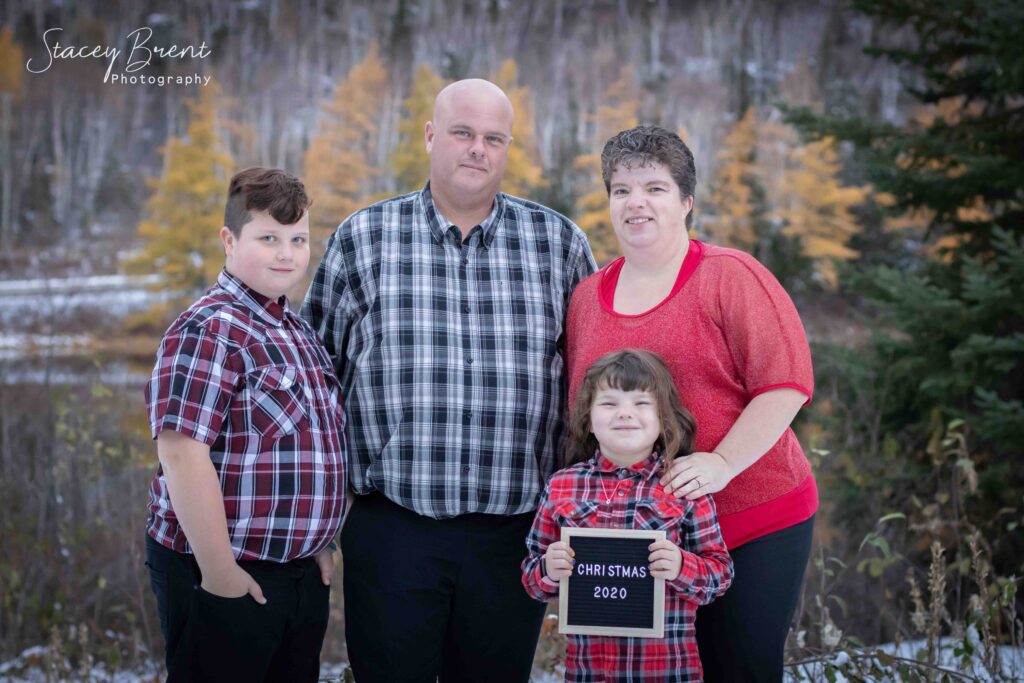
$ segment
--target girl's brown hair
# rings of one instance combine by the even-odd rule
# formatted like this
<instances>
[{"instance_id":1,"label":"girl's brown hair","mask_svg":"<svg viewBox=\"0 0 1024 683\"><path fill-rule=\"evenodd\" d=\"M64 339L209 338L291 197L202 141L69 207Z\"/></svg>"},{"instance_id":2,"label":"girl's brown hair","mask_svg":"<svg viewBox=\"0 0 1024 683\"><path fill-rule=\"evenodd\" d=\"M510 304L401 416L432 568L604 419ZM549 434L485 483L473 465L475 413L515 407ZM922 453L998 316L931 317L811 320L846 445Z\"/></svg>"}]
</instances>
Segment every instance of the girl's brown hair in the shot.
<instances>
[{"instance_id":1,"label":"girl's brown hair","mask_svg":"<svg viewBox=\"0 0 1024 683\"><path fill-rule=\"evenodd\" d=\"M675 457L692 453L697 425L692 414L683 407L670 372L659 356L644 350L626 349L604 355L592 364L585 374L570 417L565 462L566 466L589 459L599 446L591 428L591 407L597 392L604 388L626 391L647 391L654 397L659 414L661 430L654 447L661 452L662 471L667 471Z\"/></svg>"}]
</instances>

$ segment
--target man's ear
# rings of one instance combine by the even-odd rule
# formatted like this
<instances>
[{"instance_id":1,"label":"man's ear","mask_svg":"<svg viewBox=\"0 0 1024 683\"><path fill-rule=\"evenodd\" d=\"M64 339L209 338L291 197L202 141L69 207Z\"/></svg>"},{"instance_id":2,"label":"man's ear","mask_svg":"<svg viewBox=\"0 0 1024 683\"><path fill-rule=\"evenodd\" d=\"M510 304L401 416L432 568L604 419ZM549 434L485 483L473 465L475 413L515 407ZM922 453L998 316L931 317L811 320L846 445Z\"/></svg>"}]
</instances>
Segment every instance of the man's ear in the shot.
<instances>
[{"instance_id":1,"label":"man's ear","mask_svg":"<svg viewBox=\"0 0 1024 683\"><path fill-rule=\"evenodd\" d=\"M432 121L426 121L424 128L425 149L428 154L431 152L435 132Z\"/></svg>"}]
</instances>

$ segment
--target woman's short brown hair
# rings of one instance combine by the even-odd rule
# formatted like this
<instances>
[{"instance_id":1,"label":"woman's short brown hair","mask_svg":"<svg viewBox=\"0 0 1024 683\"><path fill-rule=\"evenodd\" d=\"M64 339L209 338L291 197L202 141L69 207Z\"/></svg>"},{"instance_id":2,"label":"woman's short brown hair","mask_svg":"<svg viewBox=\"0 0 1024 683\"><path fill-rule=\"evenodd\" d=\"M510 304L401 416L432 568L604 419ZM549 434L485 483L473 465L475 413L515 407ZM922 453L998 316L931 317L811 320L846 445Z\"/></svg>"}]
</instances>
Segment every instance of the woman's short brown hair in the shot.
<instances>
[{"instance_id":1,"label":"woman's short brown hair","mask_svg":"<svg viewBox=\"0 0 1024 683\"><path fill-rule=\"evenodd\" d=\"M693 415L682 406L671 372L657 354L644 350L627 349L605 354L588 368L577 395L570 417L565 462L565 466L589 459L596 451L598 444L592 430L590 415L595 396L603 387L627 391L647 391L653 395L659 412L660 432L655 447L661 454L663 471L667 471L675 457L692 453L697 426Z\"/></svg>"}]
</instances>

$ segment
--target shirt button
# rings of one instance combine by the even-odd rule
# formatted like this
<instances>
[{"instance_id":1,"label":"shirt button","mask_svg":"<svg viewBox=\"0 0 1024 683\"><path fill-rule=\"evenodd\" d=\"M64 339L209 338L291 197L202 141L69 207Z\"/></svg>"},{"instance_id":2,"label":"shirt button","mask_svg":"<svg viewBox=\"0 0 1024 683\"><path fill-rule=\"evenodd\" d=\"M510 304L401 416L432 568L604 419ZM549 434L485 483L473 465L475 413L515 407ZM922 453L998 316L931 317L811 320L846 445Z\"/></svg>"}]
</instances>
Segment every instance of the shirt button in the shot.
<instances>
[{"instance_id":1,"label":"shirt button","mask_svg":"<svg viewBox=\"0 0 1024 683\"><path fill-rule=\"evenodd\" d=\"M473 414L471 411L465 411L464 414L464 419L468 421L472 418Z\"/></svg>"},{"instance_id":2,"label":"shirt button","mask_svg":"<svg viewBox=\"0 0 1024 683\"><path fill-rule=\"evenodd\" d=\"M466 364L468 365L472 365L473 363L473 358L467 358L466 360Z\"/></svg>"},{"instance_id":3,"label":"shirt button","mask_svg":"<svg viewBox=\"0 0 1024 683\"><path fill-rule=\"evenodd\" d=\"M626 494L626 492L620 490L618 494L619 497L624 497Z\"/></svg>"},{"instance_id":4,"label":"shirt button","mask_svg":"<svg viewBox=\"0 0 1024 683\"><path fill-rule=\"evenodd\" d=\"M463 266L468 265L469 260L467 257L463 257L465 258L462 258L461 262Z\"/></svg>"},{"instance_id":5,"label":"shirt button","mask_svg":"<svg viewBox=\"0 0 1024 683\"><path fill-rule=\"evenodd\" d=\"M463 307L462 311L469 314L471 309L469 304L464 304Z\"/></svg>"},{"instance_id":6,"label":"shirt button","mask_svg":"<svg viewBox=\"0 0 1024 683\"><path fill-rule=\"evenodd\" d=\"M462 470L464 474L468 474L469 473L471 469L470 466L466 465L465 464L462 468Z\"/></svg>"}]
</instances>

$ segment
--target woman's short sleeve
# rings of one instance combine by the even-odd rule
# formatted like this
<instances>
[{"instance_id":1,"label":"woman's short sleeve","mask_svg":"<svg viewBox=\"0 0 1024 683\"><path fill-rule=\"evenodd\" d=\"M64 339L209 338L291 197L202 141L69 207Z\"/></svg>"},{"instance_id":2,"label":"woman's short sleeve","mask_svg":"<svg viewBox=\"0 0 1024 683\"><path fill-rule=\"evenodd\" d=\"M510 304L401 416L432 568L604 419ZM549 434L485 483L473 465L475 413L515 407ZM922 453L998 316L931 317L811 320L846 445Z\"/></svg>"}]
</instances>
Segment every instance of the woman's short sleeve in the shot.
<instances>
[{"instance_id":1,"label":"woman's short sleeve","mask_svg":"<svg viewBox=\"0 0 1024 683\"><path fill-rule=\"evenodd\" d=\"M805 329L793 302L776 278L754 258L742 252L730 250L716 256L716 276L707 280L711 288L705 299L722 329L733 363L750 398L774 389L795 388L805 394L810 401L813 394L813 371Z\"/></svg>"}]
</instances>

